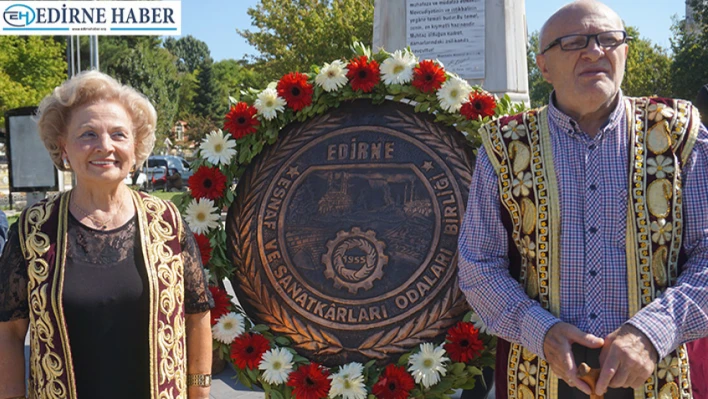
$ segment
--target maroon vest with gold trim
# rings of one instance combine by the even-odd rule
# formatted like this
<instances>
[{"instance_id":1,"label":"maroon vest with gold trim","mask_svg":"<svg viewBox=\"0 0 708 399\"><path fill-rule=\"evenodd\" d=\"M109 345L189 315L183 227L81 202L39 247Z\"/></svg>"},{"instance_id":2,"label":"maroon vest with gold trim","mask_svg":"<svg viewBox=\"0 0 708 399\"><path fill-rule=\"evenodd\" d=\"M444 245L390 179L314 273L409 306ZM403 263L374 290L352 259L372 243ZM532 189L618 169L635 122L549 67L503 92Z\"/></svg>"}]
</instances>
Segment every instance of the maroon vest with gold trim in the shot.
<instances>
[{"instance_id":1,"label":"maroon vest with gold trim","mask_svg":"<svg viewBox=\"0 0 708 399\"><path fill-rule=\"evenodd\" d=\"M72 366L71 345L67 331L63 307L64 265L66 261L68 209L71 191L31 206L23 212L18 222L21 247L28 266L28 289L30 316L30 368L29 397L39 399L77 399L74 371ZM133 201L137 211L141 250L147 272L149 287L150 324L149 328L150 388L150 399L186 398L186 354L183 267L180 241L184 233L181 217L172 203L149 196L133 192ZM116 383L120 384L121 376L116 376Z\"/></svg>"},{"instance_id":2,"label":"maroon vest with gold trim","mask_svg":"<svg viewBox=\"0 0 708 399\"><path fill-rule=\"evenodd\" d=\"M626 104L629 147L628 167L630 171L628 185L627 244L628 301L630 318L675 283L679 274L683 224L681 180L681 169L690 155L698 133L700 122L697 112L690 103L679 100L652 98L623 98ZM484 126L480 130L486 152L497 173L502 204L507 211L504 216L509 234L510 272L526 289L528 295L556 317L560 314L560 208L558 185L554 168L547 109L543 108L495 120ZM558 398L558 380L546 362L521 345L499 340L497 355L497 399ZM691 398L688 355L684 344L659 362L657 369L640 390L635 390L635 398Z\"/></svg>"}]
</instances>

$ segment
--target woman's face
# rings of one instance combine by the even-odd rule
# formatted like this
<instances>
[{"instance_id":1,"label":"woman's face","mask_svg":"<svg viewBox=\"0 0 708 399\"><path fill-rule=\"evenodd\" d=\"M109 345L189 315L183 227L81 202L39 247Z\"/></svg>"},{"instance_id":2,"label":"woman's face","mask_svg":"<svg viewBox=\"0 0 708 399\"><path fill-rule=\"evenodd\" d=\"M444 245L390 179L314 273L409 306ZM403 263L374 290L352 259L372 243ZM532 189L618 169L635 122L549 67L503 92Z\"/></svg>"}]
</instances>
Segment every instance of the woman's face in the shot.
<instances>
[{"instance_id":1,"label":"woman's face","mask_svg":"<svg viewBox=\"0 0 708 399\"><path fill-rule=\"evenodd\" d=\"M67 134L63 141L63 157L67 159L76 175L77 183L89 184L94 187L101 186L118 186L128 174L135 163L135 138L131 116L120 103L113 101L101 101L97 103L83 105L72 111L67 129Z\"/></svg>"}]
</instances>

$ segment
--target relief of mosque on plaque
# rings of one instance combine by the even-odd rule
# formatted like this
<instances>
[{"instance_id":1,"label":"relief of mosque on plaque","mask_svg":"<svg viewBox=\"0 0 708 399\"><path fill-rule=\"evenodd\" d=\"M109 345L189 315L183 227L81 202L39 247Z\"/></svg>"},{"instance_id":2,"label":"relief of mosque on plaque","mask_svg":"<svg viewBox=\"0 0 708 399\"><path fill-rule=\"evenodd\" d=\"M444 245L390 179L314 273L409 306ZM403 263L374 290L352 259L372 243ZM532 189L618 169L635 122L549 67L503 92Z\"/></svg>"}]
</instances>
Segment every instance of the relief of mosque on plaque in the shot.
<instances>
[{"instance_id":1,"label":"relief of mosque on plaque","mask_svg":"<svg viewBox=\"0 0 708 399\"><path fill-rule=\"evenodd\" d=\"M457 239L465 210L472 170L472 153L463 136L452 127L435 123L432 115L415 113L410 105L389 101L376 105L367 100L356 100L307 121L286 126L275 143L260 154L247 169L237 187L237 198L229 211L227 226L229 256L238 269L231 280L240 302L250 318L291 339L295 350L326 366L373 359L389 362L423 342L443 339L445 332L469 310L457 283Z\"/></svg>"}]
</instances>

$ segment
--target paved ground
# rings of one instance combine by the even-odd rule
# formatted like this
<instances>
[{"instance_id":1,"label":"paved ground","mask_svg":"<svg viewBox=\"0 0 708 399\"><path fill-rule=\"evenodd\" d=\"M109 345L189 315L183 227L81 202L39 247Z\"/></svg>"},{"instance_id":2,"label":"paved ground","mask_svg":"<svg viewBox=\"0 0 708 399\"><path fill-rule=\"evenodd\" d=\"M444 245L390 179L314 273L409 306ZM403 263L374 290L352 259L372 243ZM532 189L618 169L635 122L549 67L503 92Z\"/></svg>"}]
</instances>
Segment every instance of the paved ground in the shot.
<instances>
[{"instance_id":1,"label":"paved ground","mask_svg":"<svg viewBox=\"0 0 708 399\"><path fill-rule=\"evenodd\" d=\"M228 365L227 368L221 373L213 377L214 379L211 390L210 397L216 399L264 399L264 393L259 390L252 390L238 383L235 377L235 373Z\"/></svg>"}]
</instances>

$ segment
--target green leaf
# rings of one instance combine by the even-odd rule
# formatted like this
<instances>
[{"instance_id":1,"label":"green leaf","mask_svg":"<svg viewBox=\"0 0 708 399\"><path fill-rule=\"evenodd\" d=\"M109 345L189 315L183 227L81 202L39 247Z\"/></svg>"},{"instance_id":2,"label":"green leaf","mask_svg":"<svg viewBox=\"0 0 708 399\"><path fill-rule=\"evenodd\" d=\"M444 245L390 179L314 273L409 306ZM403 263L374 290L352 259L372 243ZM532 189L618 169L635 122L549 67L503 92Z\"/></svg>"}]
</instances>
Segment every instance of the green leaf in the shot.
<instances>
[{"instance_id":1,"label":"green leaf","mask_svg":"<svg viewBox=\"0 0 708 399\"><path fill-rule=\"evenodd\" d=\"M262 333L268 331L269 331L269 327L263 324L258 324L254 326L253 326L251 330L254 332Z\"/></svg>"},{"instance_id":2,"label":"green leaf","mask_svg":"<svg viewBox=\"0 0 708 399\"><path fill-rule=\"evenodd\" d=\"M252 388L253 384L244 371L238 369L237 373L237 377L240 382L240 383L249 388Z\"/></svg>"},{"instance_id":3,"label":"green leaf","mask_svg":"<svg viewBox=\"0 0 708 399\"><path fill-rule=\"evenodd\" d=\"M270 398L273 399L285 399L283 395L279 391L275 390L272 390L270 394L271 394Z\"/></svg>"},{"instance_id":4,"label":"green leaf","mask_svg":"<svg viewBox=\"0 0 708 399\"><path fill-rule=\"evenodd\" d=\"M397 363L398 366L406 366L408 363L409 358L411 354L412 353L406 353L400 357Z\"/></svg>"},{"instance_id":5,"label":"green leaf","mask_svg":"<svg viewBox=\"0 0 708 399\"><path fill-rule=\"evenodd\" d=\"M481 369L477 367L473 366L468 366L467 368L467 372L472 376L482 376L483 374Z\"/></svg>"},{"instance_id":6,"label":"green leaf","mask_svg":"<svg viewBox=\"0 0 708 399\"><path fill-rule=\"evenodd\" d=\"M261 385L263 389L266 394L269 394L271 390L271 385L265 381L264 382L261 378Z\"/></svg>"},{"instance_id":7,"label":"green leaf","mask_svg":"<svg viewBox=\"0 0 708 399\"><path fill-rule=\"evenodd\" d=\"M253 369L247 368L246 371L249 377L252 381L257 381L259 376L259 372L258 369Z\"/></svg>"},{"instance_id":8,"label":"green leaf","mask_svg":"<svg viewBox=\"0 0 708 399\"><path fill-rule=\"evenodd\" d=\"M290 339L284 336L278 336L275 338L275 342L283 346L289 346L291 343Z\"/></svg>"},{"instance_id":9,"label":"green leaf","mask_svg":"<svg viewBox=\"0 0 708 399\"><path fill-rule=\"evenodd\" d=\"M473 390L476 384L476 379L474 378L469 378L465 383L459 386L459 389L468 390Z\"/></svg>"},{"instance_id":10,"label":"green leaf","mask_svg":"<svg viewBox=\"0 0 708 399\"><path fill-rule=\"evenodd\" d=\"M298 363L309 363L309 360L306 358L302 356L298 355L294 355L293 358L293 362Z\"/></svg>"},{"instance_id":11,"label":"green leaf","mask_svg":"<svg viewBox=\"0 0 708 399\"><path fill-rule=\"evenodd\" d=\"M401 94L402 90L402 86L399 84L395 84L387 86L388 92L389 94L393 95L397 95Z\"/></svg>"}]
</instances>

